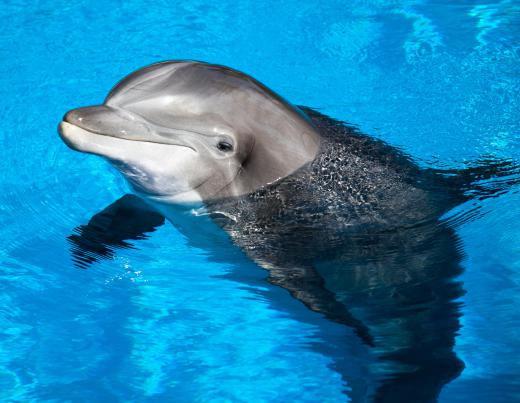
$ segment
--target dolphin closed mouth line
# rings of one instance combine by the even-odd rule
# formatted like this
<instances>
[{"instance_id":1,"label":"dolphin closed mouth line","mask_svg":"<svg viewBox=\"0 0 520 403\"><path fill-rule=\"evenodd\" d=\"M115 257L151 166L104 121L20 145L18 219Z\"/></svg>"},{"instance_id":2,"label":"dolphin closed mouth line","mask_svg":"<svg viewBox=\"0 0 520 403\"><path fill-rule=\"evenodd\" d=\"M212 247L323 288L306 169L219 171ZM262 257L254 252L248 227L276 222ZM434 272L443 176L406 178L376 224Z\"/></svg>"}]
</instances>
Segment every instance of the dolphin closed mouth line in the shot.
<instances>
[{"instance_id":1,"label":"dolphin closed mouth line","mask_svg":"<svg viewBox=\"0 0 520 403\"><path fill-rule=\"evenodd\" d=\"M127 138L100 132L89 130L72 123L68 122L65 120L60 123L60 132L63 132L65 125L69 125L75 128L79 129L92 135L99 136L108 137L123 141L126 141L144 143L159 144L169 146L175 146L188 148L196 152L198 151L193 147L185 144L177 143L163 142L150 140L138 139L131 139Z\"/></svg>"}]
</instances>

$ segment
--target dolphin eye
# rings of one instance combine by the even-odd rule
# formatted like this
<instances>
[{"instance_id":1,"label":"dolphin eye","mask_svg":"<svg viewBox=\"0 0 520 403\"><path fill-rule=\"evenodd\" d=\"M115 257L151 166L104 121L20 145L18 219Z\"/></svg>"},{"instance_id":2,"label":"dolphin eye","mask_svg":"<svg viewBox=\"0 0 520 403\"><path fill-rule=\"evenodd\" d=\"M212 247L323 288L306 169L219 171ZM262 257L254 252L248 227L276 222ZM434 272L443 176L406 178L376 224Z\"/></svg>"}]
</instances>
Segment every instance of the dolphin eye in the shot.
<instances>
[{"instance_id":1,"label":"dolphin eye","mask_svg":"<svg viewBox=\"0 0 520 403\"><path fill-rule=\"evenodd\" d=\"M233 145L228 142L224 141L220 141L217 145L217 149L224 152L229 152L233 150Z\"/></svg>"}]
</instances>

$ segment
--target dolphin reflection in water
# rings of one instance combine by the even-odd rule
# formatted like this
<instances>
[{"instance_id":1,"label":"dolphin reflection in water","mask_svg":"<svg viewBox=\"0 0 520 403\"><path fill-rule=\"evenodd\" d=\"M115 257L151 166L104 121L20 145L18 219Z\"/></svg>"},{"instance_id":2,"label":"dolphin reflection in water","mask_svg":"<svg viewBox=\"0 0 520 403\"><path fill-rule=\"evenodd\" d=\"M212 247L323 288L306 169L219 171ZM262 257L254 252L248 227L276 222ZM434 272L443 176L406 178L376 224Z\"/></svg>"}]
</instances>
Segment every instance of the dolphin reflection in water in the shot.
<instances>
[{"instance_id":1,"label":"dolphin reflection in water","mask_svg":"<svg viewBox=\"0 0 520 403\"><path fill-rule=\"evenodd\" d=\"M459 298L465 293L457 277L461 272L462 245L454 229L472 214L461 215L450 220L441 218L451 209L473 198L495 197L517 181L518 168L513 162L489 159L461 170L421 169L412 159L398 149L307 107L295 107L249 76L221 66L185 61L160 63L137 71L119 83L111 92L103 105L73 110L66 115L59 134L72 149L103 156L125 175L133 191L94 216L88 224L78 226L68 238L76 265L84 268L104 258L113 258L118 248L134 247L129 241L143 239L167 219L181 231L193 246L205 248L214 260L223 262L222 244L212 242L212 227L219 226L247 256L267 271L269 283L283 288L311 310L348 327L370 352L372 358L365 363L367 375L357 377L342 369L341 358L336 357L336 367L349 387L348 395L355 401L436 402L442 387L460 374L464 366L453 350L460 323Z\"/></svg>"}]
</instances>

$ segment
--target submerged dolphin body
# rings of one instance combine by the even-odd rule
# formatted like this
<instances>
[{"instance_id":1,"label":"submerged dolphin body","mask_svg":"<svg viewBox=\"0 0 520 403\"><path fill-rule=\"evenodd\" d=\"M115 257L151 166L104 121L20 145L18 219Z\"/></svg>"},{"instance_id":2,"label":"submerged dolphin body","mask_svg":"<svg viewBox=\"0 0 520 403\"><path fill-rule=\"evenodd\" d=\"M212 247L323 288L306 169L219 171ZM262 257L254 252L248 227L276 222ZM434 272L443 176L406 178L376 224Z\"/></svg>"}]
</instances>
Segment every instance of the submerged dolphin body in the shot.
<instances>
[{"instance_id":1,"label":"submerged dolphin body","mask_svg":"<svg viewBox=\"0 0 520 403\"><path fill-rule=\"evenodd\" d=\"M407 155L379 140L373 139L340 122L305 107L294 107L251 77L225 67L196 62L162 62L137 71L118 83L101 106L76 109L66 114L58 132L72 149L103 156L122 172L137 196L128 194L98 214L69 237L77 264L84 267L102 257L112 257L115 248L128 246L127 239L139 239L168 219L194 243L209 250L216 247L203 237L194 235L215 223L253 260L269 272L268 281L286 289L314 312L351 327L375 357L367 366L372 379L354 379L342 372L351 389L350 396L359 401L435 401L444 385L459 375L464 366L452 350L459 324L458 298L464 293L461 284L453 280L461 271L460 243L450 223L440 219L448 210L469 199L473 189L481 196L491 196L514 181L507 179L494 186L477 185L476 181L509 174L515 167L509 162L485 161L479 166L458 171L421 170Z\"/></svg>"}]
</instances>

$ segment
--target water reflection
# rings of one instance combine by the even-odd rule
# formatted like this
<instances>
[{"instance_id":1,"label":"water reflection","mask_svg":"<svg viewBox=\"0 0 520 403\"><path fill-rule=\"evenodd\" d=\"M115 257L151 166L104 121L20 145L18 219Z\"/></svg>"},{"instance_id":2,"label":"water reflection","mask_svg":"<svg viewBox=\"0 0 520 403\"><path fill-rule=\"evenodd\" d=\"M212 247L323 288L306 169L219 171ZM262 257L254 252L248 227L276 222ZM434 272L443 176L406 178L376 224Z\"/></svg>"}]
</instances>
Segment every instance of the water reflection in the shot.
<instances>
[{"instance_id":1,"label":"water reflection","mask_svg":"<svg viewBox=\"0 0 520 403\"><path fill-rule=\"evenodd\" d=\"M68 240L71 245L71 252L75 265L80 268L88 268L90 264L97 262L101 259L112 259L115 255L114 249L134 248L132 244L128 241L132 240L147 239L147 234L164 223L164 217L150 210L142 200L135 196L127 194L92 217L88 224L79 226L74 229L74 233L69 236Z\"/></svg>"}]
</instances>

